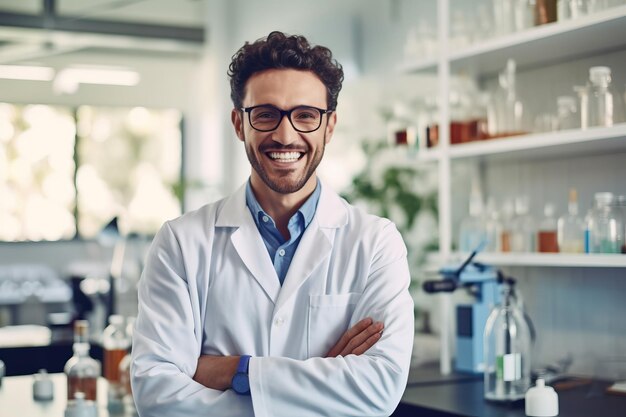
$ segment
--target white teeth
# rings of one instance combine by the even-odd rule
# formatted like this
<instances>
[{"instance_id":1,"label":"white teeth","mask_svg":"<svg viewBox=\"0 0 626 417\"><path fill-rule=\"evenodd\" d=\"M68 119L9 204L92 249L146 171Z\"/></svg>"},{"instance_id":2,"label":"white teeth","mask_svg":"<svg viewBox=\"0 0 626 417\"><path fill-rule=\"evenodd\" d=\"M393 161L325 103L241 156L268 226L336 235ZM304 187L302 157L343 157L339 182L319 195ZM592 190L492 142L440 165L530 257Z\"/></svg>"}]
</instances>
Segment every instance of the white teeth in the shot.
<instances>
[{"instance_id":1,"label":"white teeth","mask_svg":"<svg viewBox=\"0 0 626 417\"><path fill-rule=\"evenodd\" d=\"M298 152L270 152L269 155L271 159L283 161L290 162L296 161L300 157L300 153Z\"/></svg>"}]
</instances>

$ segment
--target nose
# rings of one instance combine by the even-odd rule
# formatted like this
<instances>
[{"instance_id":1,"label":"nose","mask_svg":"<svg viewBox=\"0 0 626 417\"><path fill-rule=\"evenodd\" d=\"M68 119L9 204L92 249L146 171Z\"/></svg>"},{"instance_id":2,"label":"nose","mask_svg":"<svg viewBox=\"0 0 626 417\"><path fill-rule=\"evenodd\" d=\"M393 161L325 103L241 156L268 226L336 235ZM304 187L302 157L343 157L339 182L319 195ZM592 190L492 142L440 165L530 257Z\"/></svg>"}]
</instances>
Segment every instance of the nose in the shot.
<instances>
[{"instance_id":1,"label":"nose","mask_svg":"<svg viewBox=\"0 0 626 417\"><path fill-rule=\"evenodd\" d=\"M295 130L287 116L288 115L283 115L281 122L277 128L272 132L271 138L276 142L280 143L284 145L288 145L292 143L297 141L298 137L298 132Z\"/></svg>"}]
</instances>

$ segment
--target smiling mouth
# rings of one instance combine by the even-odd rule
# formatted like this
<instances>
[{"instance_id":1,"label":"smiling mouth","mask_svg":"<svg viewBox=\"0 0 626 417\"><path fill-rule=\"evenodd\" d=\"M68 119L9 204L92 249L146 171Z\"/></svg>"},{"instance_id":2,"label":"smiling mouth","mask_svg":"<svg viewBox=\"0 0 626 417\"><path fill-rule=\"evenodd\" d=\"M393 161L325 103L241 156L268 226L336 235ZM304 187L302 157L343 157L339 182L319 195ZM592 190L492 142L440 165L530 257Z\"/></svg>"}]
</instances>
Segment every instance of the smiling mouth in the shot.
<instances>
[{"instance_id":1,"label":"smiling mouth","mask_svg":"<svg viewBox=\"0 0 626 417\"><path fill-rule=\"evenodd\" d=\"M294 151L288 152L270 152L266 152L267 156L274 161L281 162L295 162L302 158L306 154L303 152L298 152Z\"/></svg>"}]
</instances>

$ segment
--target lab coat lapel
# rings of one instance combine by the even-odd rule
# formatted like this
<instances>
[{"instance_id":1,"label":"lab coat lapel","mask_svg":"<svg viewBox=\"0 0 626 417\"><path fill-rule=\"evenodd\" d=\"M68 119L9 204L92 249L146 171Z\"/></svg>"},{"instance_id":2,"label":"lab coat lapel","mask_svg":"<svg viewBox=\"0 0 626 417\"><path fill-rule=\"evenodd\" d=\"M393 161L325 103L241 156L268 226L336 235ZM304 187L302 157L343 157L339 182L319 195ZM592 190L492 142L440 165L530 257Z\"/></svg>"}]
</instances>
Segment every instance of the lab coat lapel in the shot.
<instances>
[{"instance_id":1,"label":"lab coat lapel","mask_svg":"<svg viewBox=\"0 0 626 417\"><path fill-rule=\"evenodd\" d=\"M290 265L276 304L276 310L280 309L298 290L305 281L310 278L315 270L330 254L333 248L333 242L336 229L347 224L347 211L342 201L336 193L322 183L322 190L315 216L305 231Z\"/></svg>"},{"instance_id":2,"label":"lab coat lapel","mask_svg":"<svg viewBox=\"0 0 626 417\"><path fill-rule=\"evenodd\" d=\"M269 256L260 234L245 201L245 184L237 192L227 199L216 221L216 227L238 227L231 236L231 241L241 260L270 299L275 303L280 291L280 285L278 277Z\"/></svg>"}]
</instances>

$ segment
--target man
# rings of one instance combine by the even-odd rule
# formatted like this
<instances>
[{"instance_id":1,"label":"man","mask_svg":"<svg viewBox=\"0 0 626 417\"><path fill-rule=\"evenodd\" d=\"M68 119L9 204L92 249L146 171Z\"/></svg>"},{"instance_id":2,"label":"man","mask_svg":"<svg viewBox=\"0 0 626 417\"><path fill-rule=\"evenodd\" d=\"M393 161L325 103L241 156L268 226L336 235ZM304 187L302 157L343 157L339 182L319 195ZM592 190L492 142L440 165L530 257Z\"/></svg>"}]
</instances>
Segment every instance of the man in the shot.
<instances>
[{"instance_id":1,"label":"man","mask_svg":"<svg viewBox=\"0 0 626 417\"><path fill-rule=\"evenodd\" d=\"M348 416L390 416L401 398L407 379L413 338L413 303L408 291L409 274L404 243L392 222L358 211L320 182L314 174L337 123L336 104L344 74L326 47L311 47L304 37L273 32L266 38L244 46L234 55L229 72L233 105L231 119L238 138L242 141L252 168L249 182L231 196L166 223L153 242L139 287L139 310L133 344L132 388L140 416L255 416L259 417Z\"/></svg>"}]
</instances>

